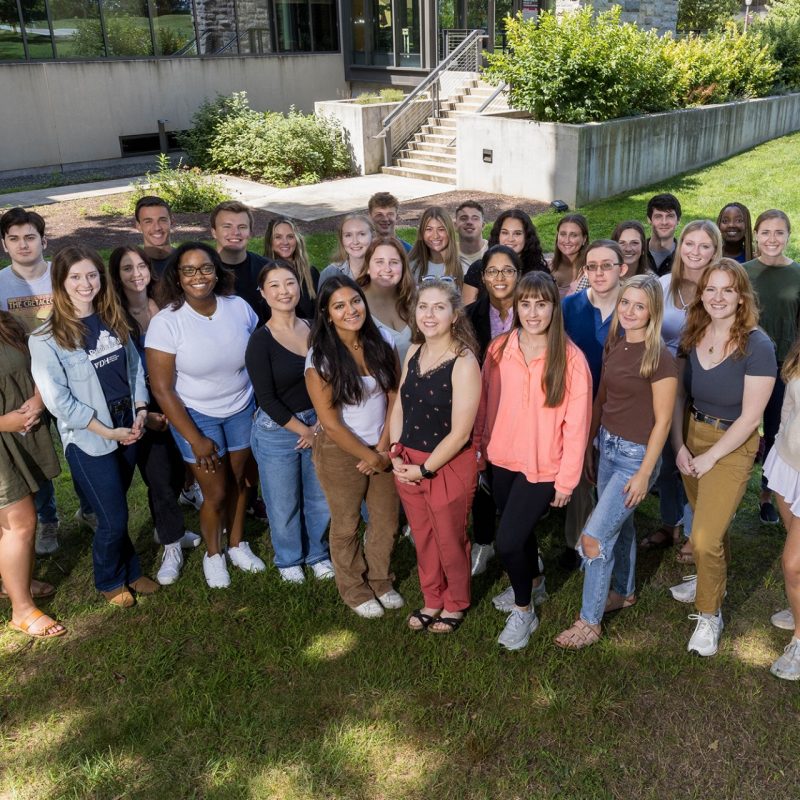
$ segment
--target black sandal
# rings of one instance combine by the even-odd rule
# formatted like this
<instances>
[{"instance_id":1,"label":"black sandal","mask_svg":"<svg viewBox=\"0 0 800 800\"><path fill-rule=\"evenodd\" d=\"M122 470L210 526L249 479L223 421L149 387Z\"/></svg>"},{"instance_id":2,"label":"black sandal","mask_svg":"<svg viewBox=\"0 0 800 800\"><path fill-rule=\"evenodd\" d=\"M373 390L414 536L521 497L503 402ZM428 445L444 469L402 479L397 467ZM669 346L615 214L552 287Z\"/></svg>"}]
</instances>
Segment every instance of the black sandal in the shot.
<instances>
[{"instance_id":1,"label":"black sandal","mask_svg":"<svg viewBox=\"0 0 800 800\"><path fill-rule=\"evenodd\" d=\"M438 617L429 615L422 612L420 608L409 615L407 622L409 629L415 632L424 632ZM411 620L416 620L420 626L412 625Z\"/></svg>"},{"instance_id":2,"label":"black sandal","mask_svg":"<svg viewBox=\"0 0 800 800\"><path fill-rule=\"evenodd\" d=\"M448 627L444 630L436 630L432 628L428 629L431 634L450 634L455 632L460 626L464 620L463 616L458 618L448 617L442 617L440 616L433 619L429 625L434 622L438 623L442 623Z\"/></svg>"}]
</instances>

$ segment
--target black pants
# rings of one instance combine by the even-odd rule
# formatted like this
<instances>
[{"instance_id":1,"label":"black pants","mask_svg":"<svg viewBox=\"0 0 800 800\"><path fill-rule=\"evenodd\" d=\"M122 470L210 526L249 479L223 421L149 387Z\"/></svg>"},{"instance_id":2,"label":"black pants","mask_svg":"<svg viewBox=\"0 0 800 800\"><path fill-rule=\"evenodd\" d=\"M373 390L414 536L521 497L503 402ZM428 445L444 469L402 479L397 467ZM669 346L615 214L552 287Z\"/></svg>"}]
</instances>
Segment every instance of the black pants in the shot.
<instances>
[{"instance_id":1,"label":"black pants","mask_svg":"<svg viewBox=\"0 0 800 800\"><path fill-rule=\"evenodd\" d=\"M554 482L530 483L523 473L513 472L492 464L492 484L494 501L502 513L497 533L496 550L510 579L514 592L516 605L524 607L531 603L532 581L540 574L538 564L538 544L535 529L538 522L548 509L555 495Z\"/></svg>"},{"instance_id":2,"label":"black pants","mask_svg":"<svg viewBox=\"0 0 800 800\"><path fill-rule=\"evenodd\" d=\"M185 526L183 513L178 503L178 496L184 484L185 465L169 431L157 431L147 430L137 444L137 464L147 489L148 504L158 535L161 545L173 544L181 539L185 531Z\"/></svg>"},{"instance_id":3,"label":"black pants","mask_svg":"<svg viewBox=\"0 0 800 800\"><path fill-rule=\"evenodd\" d=\"M485 490L481 482L479 482L475 492L472 507L472 526L474 542L480 545L490 545L494 543L497 509L492 493ZM491 486L491 467L488 463L484 474L486 485Z\"/></svg>"},{"instance_id":4,"label":"black pants","mask_svg":"<svg viewBox=\"0 0 800 800\"><path fill-rule=\"evenodd\" d=\"M764 446L762 465L772 448L780 425L782 408L785 392L785 384L781 378L780 373L783 365L779 362L777 378L773 390L763 414ZM762 489L768 489L768 482L766 477L762 475Z\"/></svg>"}]
</instances>

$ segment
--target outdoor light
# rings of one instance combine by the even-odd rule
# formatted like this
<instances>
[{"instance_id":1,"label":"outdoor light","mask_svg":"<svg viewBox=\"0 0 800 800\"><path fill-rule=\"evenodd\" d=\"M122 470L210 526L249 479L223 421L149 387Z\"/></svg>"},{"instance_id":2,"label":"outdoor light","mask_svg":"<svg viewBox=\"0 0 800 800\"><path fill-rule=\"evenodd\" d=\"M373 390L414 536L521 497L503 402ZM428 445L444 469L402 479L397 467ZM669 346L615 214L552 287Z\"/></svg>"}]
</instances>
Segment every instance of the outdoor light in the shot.
<instances>
[{"instance_id":1,"label":"outdoor light","mask_svg":"<svg viewBox=\"0 0 800 800\"><path fill-rule=\"evenodd\" d=\"M564 201L558 200L553 200L550 205L556 211L560 213L564 213L569 211L569 207Z\"/></svg>"},{"instance_id":2,"label":"outdoor light","mask_svg":"<svg viewBox=\"0 0 800 800\"><path fill-rule=\"evenodd\" d=\"M750 12L750 7L752 4L752 0L745 0L745 4L746 8L745 10L744 27L744 32L746 33L748 25L749 18Z\"/></svg>"}]
</instances>

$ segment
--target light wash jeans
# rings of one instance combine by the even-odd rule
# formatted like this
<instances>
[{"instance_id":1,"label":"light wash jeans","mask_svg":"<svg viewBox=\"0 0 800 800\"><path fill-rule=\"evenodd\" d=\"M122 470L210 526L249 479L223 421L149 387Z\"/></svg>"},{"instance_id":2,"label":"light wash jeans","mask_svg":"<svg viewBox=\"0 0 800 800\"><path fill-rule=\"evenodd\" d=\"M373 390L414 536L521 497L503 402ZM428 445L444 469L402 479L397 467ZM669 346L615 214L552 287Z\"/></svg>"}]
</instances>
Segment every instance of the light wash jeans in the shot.
<instances>
[{"instance_id":1,"label":"light wash jeans","mask_svg":"<svg viewBox=\"0 0 800 800\"><path fill-rule=\"evenodd\" d=\"M582 609L580 615L585 622L595 625L600 624L612 581L614 591L626 598L635 592L636 539L633 518L634 508L625 507L624 485L640 468L647 446L626 440L609 432L602 426L598 435L599 457L597 480L598 501L583 531L598 541L600 552L596 558L587 558L579 540L578 551L583 559L584 579ZM648 489L657 478L660 468L656 464Z\"/></svg>"},{"instance_id":2,"label":"light wash jeans","mask_svg":"<svg viewBox=\"0 0 800 800\"><path fill-rule=\"evenodd\" d=\"M330 557L325 535L330 518L329 508L312 462L312 449L296 449L298 436L273 420L260 408L256 413L251 435L251 449L258 466L263 498L266 506L276 567L282 568L306 564L311 565ZM316 415L312 409L294 415L305 424L311 426L316 425Z\"/></svg>"}]
</instances>

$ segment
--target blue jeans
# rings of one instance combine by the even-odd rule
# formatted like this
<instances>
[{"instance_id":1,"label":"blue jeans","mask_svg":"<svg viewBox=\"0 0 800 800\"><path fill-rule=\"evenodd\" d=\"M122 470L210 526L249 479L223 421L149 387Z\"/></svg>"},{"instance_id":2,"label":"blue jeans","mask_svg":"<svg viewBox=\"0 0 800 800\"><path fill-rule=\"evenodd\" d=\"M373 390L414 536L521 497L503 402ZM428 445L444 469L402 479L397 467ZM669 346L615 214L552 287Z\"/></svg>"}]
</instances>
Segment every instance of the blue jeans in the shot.
<instances>
[{"instance_id":1,"label":"blue jeans","mask_svg":"<svg viewBox=\"0 0 800 800\"><path fill-rule=\"evenodd\" d=\"M136 444L126 447L120 446L112 453L101 456L90 456L71 443L67 448L65 455L74 479L86 496L98 519L98 525L93 538L93 561L95 585L98 591L108 592L138 579L142 574L138 558L128 532L128 511L126 495L133 476L136 460Z\"/></svg>"},{"instance_id":2,"label":"blue jeans","mask_svg":"<svg viewBox=\"0 0 800 800\"><path fill-rule=\"evenodd\" d=\"M202 435L214 441L217 447L217 454L221 457L225 454L249 448L256 400L252 397L247 406L240 411L226 418L211 417L186 406L186 411ZM171 425L171 431L184 462L195 464L196 460L190 443Z\"/></svg>"},{"instance_id":3,"label":"blue jeans","mask_svg":"<svg viewBox=\"0 0 800 800\"><path fill-rule=\"evenodd\" d=\"M57 513L54 484L51 480L47 480L41 483L39 490L35 493L34 498L35 506L39 522L45 524L53 523L57 524L59 520Z\"/></svg>"},{"instance_id":4,"label":"blue jeans","mask_svg":"<svg viewBox=\"0 0 800 800\"><path fill-rule=\"evenodd\" d=\"M327 500L319 483L312 461L312 449L296 449L298 436L273 420L260 408L256 413L251 436L251 448L258 466L262 492L268 517L276 567L282 568L304 564L311 565L330 557L325 535L330 518ZM316 415L312 409L294 415L308 426L316 425Z\"/></svg>"},{"instance_id":5,"label":"blue jeans","mask_svg":"<svg viewBox=\"0 0 800 800\"><path fill-rule=\"evenodd\" d=\"M586 556L579 540L578 551L583 559L584 579L582 608L580 615L585 622L596 625L601 622L610 587L624 598L635 593L636 536L633 521L633 508L626 508L623 489L627 482L640 469L647 446L626 440L609 432L601 426L598 437L599 445L599 459L597 479L598 501L584 528L584 533L598 541L600 554L592 559ZM651 477L650 486L655 480L659 471L657 465Z\"/></svg>"}]
</instances>

